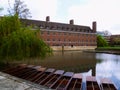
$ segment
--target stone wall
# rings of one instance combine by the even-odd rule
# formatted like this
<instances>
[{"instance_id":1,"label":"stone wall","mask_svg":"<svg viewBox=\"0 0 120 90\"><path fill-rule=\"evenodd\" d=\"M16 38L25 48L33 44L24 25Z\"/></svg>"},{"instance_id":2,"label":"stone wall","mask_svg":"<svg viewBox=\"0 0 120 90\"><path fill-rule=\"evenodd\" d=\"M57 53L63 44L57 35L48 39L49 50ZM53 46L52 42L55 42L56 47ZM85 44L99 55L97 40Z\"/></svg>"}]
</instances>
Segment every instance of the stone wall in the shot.
<instances>
[{"instance_id":1,"label":"stone wall","mask_svg":"<svg viewBox=\"0 0 120 90\"><path fill-rule=\"evenodd\" d=\"M51 48L55 51L70 50L96 50L94 49L98 47L94 46L72 46L74 47L68 46L51 46Z\"/></svg>"}]
</instances>

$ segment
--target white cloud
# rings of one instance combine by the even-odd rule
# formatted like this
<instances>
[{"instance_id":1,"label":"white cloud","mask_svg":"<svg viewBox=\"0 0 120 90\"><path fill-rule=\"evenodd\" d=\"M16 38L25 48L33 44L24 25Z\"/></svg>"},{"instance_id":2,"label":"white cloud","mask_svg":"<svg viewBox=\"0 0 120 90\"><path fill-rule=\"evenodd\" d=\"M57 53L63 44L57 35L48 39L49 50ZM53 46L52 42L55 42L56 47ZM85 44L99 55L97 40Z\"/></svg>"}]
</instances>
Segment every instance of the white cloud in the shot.
<instances>
[{"instance_id":1,"label":"white cloud","mask_svg":"<svg viewBox=\"0 0 120 90\"><path fill-rule=\"evenodd\" d=\"M32 15L33 20L34 19L45 20L45 17L49 15L52 19L54 19L56 15L57 11L57 0L30 0L32 1L28 0L25 0L25 2L30 10Z\"/></svg>"},{"instance_id":2,"label":"white cloud","mask_svg":"<svg viewBox=\"0 0 120 90\"><path fill-rule=\"evenodd\" d=\"M70 19L74 19L75 20L75 24L82 25L92 26L92 21L97 21L97 24L98 30L109 30L111 33L116 34L120 33L120 9L119 11L120 5L120 0L86 0L86 2L82 4L77 3L77 5L74 3L65 7L62 7L62 3L63 5L67 5L67 2L61 1L61 6L59 5L60 1L59 3L60 0L21 0L24 1L27 6L30 10L32 18L32 19L45 20L45 17L50 15L51 21L58 22L66 22L67 24ZM4 11L2 11L3 14L7 12L8 4L8 0L0 0L0 6L4 7ZM73 2L77 2L77 0L71 0L71 4ZM15 2L13 1L15 0L10 0L11 3ZM63 14L60 13L65 13L65 15ZM58 11L59 10L61 11Z\"/></svg>"},{"instance_id":3,"label":"white cloud","mask_svg":"<svg viewBox=\"0 0 120 90\"><path fill-rule=\"evenodd\" d=\"M27 5L27 8L29 8L31 13L32 18L35 19L41 20L45 20L45 17L49 15L54 21L56 16L57 10L57 0L20 0L25 2L23 3ZM6 14L8 6L8 0L0 0L0 5L1 3L0 7L1 5L4 9L3 14ZM14 0L10 0L11 7L13 4Z\"/></svg>"},{"instance_id":4,"label":"white cloud","mask_svg":"<svg viewBox=\"0 0 120 90\"><path fill-rule=\"evenodd\" d=\"M112 31L113 29L110 27L112 27L117 24L120 24L120 12L119 10L120 6L119 8L120 1L118 0L88 0L90 1L86 4L79 6L73 6L69 8L69 18L71 18L75 19L75 22L79 24L86 24L84 25L88 24L86 25L91 26L92 21L97 21L98 26L98 30L108 30L113 33L119 33L117 32L119 31L115 32L115 31L116 30ZM120 31L119 32L120 34Z\"/></svg>"}]
</instances>

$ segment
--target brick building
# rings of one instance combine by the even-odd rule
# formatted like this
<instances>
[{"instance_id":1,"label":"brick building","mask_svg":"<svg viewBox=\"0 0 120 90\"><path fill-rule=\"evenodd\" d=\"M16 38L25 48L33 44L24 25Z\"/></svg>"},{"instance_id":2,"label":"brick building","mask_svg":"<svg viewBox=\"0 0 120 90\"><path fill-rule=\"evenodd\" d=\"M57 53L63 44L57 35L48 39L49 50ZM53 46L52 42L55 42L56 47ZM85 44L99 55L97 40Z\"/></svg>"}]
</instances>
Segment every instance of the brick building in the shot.
<instances>
[{"instance_id":1,"label":"brick building","mask_svg":"<svg viewBox=\"0 0 120 90\"><path fill-rule=\"evenodd\" d=\"M92 25L92 29L88 26L74 25L74 20L70 20L69 24L59 23L54 22L50 22L50 18L48 15L46 18L46 21L30 20L26 19L28 20L23 19L22 21L25 22L26 25L31 25L35 27L33 28L40 28L41 31L40 35L43 40L55 50L60 50L64 49L65 50L76 50L91 49L95 49L97 47L96 36L96 22L93 22Z\"/></svg>"},{"instance_id":2,"label":"brick building","mask_svg":"<svg viewBox=\"0 0 120 90\"><path fill-rule=\"evenodd\" d=\"M116 45L120 46L120 35L111 35L110 38L110 44L112 45Z\"/></svg>"}]
</instances>

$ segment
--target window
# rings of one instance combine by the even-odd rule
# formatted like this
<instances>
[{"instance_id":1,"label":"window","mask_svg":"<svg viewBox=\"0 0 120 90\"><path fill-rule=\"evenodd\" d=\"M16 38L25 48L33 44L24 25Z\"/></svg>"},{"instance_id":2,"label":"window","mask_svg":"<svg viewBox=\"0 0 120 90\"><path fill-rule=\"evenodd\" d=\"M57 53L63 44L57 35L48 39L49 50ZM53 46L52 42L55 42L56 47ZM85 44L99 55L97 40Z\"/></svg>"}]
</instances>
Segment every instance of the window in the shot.
<instances>
[{"instance_id":1,"label":"window","mask_svg":"<svg viewBox=\"0 0 120 90\"><path fill-rule=\"evenodd\" d=\"M55 27L51 26L50 29L53 29Z\"/></svg>"},{"instance_id":2,"label":"window","mask_svg":"<svg viewBox=\"0 0 120 90\"><path fill-rule=\"evenodd\" d=\"M86 29L84 29L84 32L86 32Z\"/></svg>"},{"instance_id":3,"label":"window","mask_svg":"<svg viewBox=\"0 0 120 90\"><path fill-rule=\"evenodd\" d=\"M72 31L75 29L71 28L71 32Z\"/></svg>"},{"instance_id":4,"label":"window","mask_svg":"<svg viewBox=\"0 0 120 90\"><path fill-rule=\"evenodd\" d=\"M68 26L66 29L69 30Z\"/></svg>"},{"instance_id":5,"label":"window","mask_svg":"<svg viewBox=\"0 0 120 90\"><path fill-rule=\"evenodd\" d=\"M73 45L71 45L71 48L73 48Z\"/></svg>"},{"instance_id":6,"label":"window","mask_svg":"<svg viewBox=\"0 0 120 90\"><path fill-rule=\"evenodd\" d=\"M47 39L47 41L50 41L50 39Z\"/></svg>"},{"instance_id":7,"label":"window","mask_svg":"<svg viewBox=\"0 0 120 90\"><path fill-rule=\"evenodd\" d=\"M75 30L76 31L78 31L77 27Z\"/></svg>"},{"instance_id":8,"label":"window","mask_svg":"<svg viewBox=\"0 0 120 90\"><path fill-rule=\"evenodd\" d=\"M55 35L55 32L53 32L53 35Z\"/></svg>"},{"instance_id":9,"label":"window","mask_svg":"<svg viewBox=\"0 0 120 90\"><path fill-rule=\"evenodd\" d=\"M50 33L48 30L47 34L49 35Z\"/></svg>"},{"instance_id":10,"label":"window","mask_svg":"<svg viewBox=\"0 0 120 90\"><path fill-rule=\"evenodd\" d=\"M41 32L41 34L44 34L44 32Z\"/></svg>"},{"instance_id":11,"label":"window","mask_svg":"<svg viewBox=\"0 0 120 90\"><path fill-rule=\"evenodd\" d=\"M62 30L64 30L64 27L62 27Z\"/></svg>"},{"instance_id":12,"label":"window","mask_svg":"<svg viewBox=\"0 0 120 90\"><path fill-rule=\"evenodd\" d=\"M44 27L47 29L49 29L49 27L47 26Z\"/></svg>"},{"instance_id":13,"label":"window","mask_svg":"<svg viewBox=\"0 0 120 90\"><path fill-rule=\"evenodd\" d=\"M66 35L66 33L63 34Z\"/></svg>"}]
</instances>

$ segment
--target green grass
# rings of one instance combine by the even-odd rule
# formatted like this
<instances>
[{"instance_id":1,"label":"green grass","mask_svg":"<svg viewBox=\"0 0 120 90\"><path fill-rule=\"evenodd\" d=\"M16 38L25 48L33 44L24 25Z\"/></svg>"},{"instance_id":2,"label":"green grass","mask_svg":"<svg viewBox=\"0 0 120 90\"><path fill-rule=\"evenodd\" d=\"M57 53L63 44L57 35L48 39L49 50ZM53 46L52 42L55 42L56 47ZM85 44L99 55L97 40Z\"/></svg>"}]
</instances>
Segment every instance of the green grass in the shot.
<instances>
[{"instance_id":1,"label":"green grass","mask_svg":"<svg viewBox=\"0 0 120 90\"><path fill-rule=\"evenodd\" d=\"M99 47L95 50L120 50L120 47Z\"/></svg>"}]
</instances>

